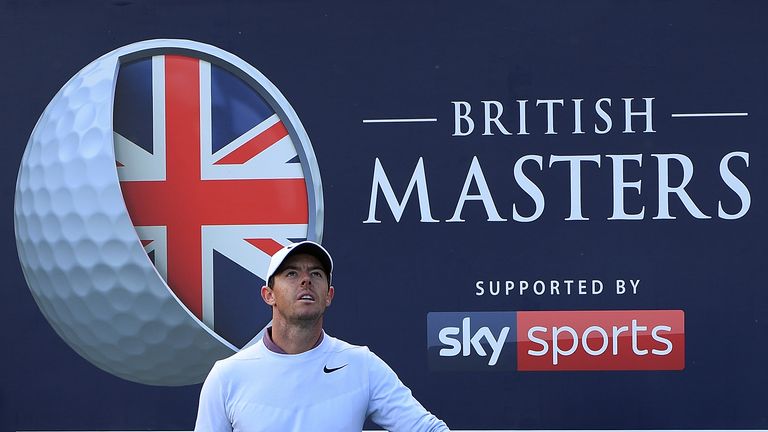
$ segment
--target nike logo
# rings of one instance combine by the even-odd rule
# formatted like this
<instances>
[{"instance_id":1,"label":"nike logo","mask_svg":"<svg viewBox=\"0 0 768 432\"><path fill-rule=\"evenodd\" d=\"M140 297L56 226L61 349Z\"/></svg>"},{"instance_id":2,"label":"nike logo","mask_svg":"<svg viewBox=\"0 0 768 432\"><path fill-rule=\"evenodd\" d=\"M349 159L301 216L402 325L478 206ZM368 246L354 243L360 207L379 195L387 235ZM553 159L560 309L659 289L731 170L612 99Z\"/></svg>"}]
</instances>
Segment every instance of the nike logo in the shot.
<instances>
[{"instance_id":1,"label":"nike logo","mask_svg":"<svg viewBox=\"0 0 768 432\"><path fill-rule=\"evenodd\" d=\"M346 364L342 365L342 366L334 368L328 368L326 365L323 370L324 372L325 373L331 373L340 369L341 369L348 365Z\"/></svg>"}]
</instances>

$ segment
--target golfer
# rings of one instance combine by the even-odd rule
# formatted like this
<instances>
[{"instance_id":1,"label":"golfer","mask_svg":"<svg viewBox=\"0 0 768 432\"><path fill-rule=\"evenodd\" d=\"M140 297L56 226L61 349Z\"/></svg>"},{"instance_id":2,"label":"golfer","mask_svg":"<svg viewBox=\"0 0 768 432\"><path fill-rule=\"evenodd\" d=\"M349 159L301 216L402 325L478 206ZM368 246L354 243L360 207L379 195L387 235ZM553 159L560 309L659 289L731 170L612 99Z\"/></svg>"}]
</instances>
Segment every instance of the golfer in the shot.
<instances>
[{"instance_id":1,"label":"golfer","mask_svg":"<svg viewBox=\"0 0 768 432\"><path fill-rule=\"evenodd\" d=\"M202 387L195 432L237 432L307 432L361 432L366 417L391 432L425 432L448 431L447 426L423 407L387 364L365 347L352 345L328 335L323 331L323 315L335 296L331 282L333 263L330 254L317 243L306 241L287 246L272 256L267 273L267 286L261 287L261 297L272 309L272 326L265 331L262 340L230 357L217 362Z\"/></svg>"}]
</instances>

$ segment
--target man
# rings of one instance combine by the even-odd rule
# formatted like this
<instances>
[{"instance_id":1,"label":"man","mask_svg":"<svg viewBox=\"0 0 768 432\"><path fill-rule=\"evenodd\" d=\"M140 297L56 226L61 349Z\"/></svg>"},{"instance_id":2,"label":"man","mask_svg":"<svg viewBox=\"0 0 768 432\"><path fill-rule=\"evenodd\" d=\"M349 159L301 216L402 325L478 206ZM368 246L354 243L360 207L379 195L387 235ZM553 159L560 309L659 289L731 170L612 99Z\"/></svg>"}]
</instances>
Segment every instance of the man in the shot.
<instances>
[{"instance_id":1,"label":"man","mask_svg":"<svg viewBox=\"0 0 768 432\"><path fill-rule=\"evenodd\" d=\"M262 340L227 359L216 362L202 388L195 432L247 431L296 432L302 431L336 432L361 431L366 417L392 432L448 432L446 425L423 408L387 365L365 347L355 346L325 334L323 330L323 315L333 299L335 291L331 283L333 264L330 254L317 243L306 241L287 246L272 256L267 274L267 285L261 288L262 299L272 307L273 319Z\"/></svg>"}]
</instances>

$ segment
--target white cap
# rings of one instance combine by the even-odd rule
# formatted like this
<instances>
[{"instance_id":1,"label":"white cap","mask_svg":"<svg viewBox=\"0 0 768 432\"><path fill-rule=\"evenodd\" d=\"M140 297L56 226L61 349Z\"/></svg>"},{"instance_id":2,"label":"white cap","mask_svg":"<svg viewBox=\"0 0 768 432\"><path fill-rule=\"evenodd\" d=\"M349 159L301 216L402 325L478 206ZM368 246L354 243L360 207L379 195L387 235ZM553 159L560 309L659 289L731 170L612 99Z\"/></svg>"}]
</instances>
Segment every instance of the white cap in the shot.
<instances>
[{"instance_id":1,"label":"white cap","mask_svg":"<svg viewBox=\"0 0 768 432\"><path fill-rule=\"evenodd\" d=\"M308 240L291 244L284 247L273 255L270 261L266 278L267 282L277 271L286 258L298 253L305 253L316 257L320 262L327 274L329 285L331 280L331 275L333 268L333 262L331 256L328 251L319 244Z\"/></svg>"}]
</instances>

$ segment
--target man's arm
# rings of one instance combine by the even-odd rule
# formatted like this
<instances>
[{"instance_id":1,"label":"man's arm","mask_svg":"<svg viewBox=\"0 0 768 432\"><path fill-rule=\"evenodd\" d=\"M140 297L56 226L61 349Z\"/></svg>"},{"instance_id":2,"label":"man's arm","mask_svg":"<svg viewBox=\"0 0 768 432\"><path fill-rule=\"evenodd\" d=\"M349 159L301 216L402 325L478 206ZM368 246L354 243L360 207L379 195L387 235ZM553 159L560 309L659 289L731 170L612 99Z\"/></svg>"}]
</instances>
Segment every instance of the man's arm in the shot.
<instances>
[{"instance_id":1,"label":"man's arm","mask_svg":"<svg viewBox=\"0 0 768 432\"><path fill-rule=\"evenodd\" d=\"M232 425L228 416L225 402L227 389L223 382L220 369L216 363L203 384L201 391L197 417L194 432L233 432Z\"/></svg>"},{"instance_id":2,"label":"man's arm","mask_svg":"<svg viewBox=\"0 0 768 432\"><path fill-rule=\"evenodd\" d=\"M370 356L369 363L369 382L370 396L368 410L368 414L375 423L391 432L440 432L449 431L445 423L426 410L412 395L411 391L401 382L395 373L386 363L373 353L369 352Z\"/></svg>"}]
</instances>

